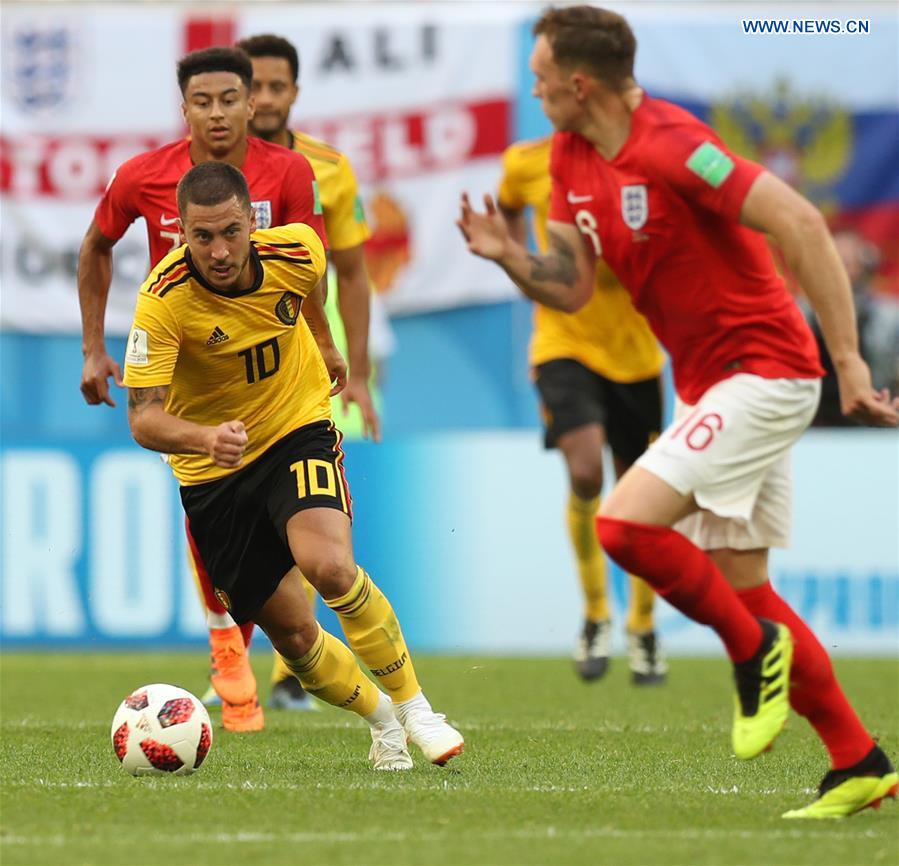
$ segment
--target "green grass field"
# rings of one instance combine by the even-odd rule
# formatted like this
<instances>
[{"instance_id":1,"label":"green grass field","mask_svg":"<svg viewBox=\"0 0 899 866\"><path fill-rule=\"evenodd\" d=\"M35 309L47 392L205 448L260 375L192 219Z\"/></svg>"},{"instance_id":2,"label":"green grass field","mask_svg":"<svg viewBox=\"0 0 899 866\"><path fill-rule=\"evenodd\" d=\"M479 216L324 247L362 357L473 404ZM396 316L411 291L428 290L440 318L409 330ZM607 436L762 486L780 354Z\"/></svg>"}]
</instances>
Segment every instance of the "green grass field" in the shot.
<instances>
[{"instance_id":1,"label":"green grass field","mask_svg":"<svg viewBox=\"0 0 899 866\"><path fill-rule=\"evenodd\" d=\"M796 823L780 820L782 811L808 801L826 767L825 755L803 720L794 717L774 751L753 762L739 763L729 752L730 696L727 665L719 660L673 660L668 687L641 691L629 685L622 660L602 683L586 686L577 681L567 661L481 658L420 658L416 666L434 705L445 710L467 737L466 753L443 770L420 761L408 774L376 774L367 767L368 733L358 718L329 708L319 713L269 712L264 733L233 736L216 727L213 749L202 769L191 777L134 779L120 770L108 739L112 714L125 693L146 682L169 681L198 692L203 689L203 654L6 655L2 661L2 814L1 862L7 866L238 864L392 864L589 864L691 866L710 864L849 866L899 863L899 809L894 801L841 822ZM899 755L899 667L894 661L843 660L837 669L865 719L892 757ZM261 683L267 681L268 659L261 651L254 657Z\"/></svg>"}]
</instances>

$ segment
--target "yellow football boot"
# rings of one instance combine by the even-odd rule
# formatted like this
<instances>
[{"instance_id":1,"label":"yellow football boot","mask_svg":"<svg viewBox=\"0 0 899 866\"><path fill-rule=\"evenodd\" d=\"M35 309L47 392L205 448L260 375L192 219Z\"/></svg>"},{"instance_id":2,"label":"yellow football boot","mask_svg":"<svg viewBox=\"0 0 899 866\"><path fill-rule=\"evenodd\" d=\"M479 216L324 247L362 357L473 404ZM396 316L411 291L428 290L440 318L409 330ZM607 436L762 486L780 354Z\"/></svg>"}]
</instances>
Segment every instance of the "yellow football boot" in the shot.
<instances>
[{"instance_id":1,"label":"yellow football boot","mask_svg":"<svg viewBox=\"0 0 899 866\"><path fill-rule=\"evenodd\" d=\"M820 784L818 798L806 807L786 812L782 817L788 819L834 819L847 817L866 808L879 808L884 797L896 798L899 787L899 776L883 750L876 745L864 759L850 768L829 771Z\"/></svg>"},{"instance_id":2,"label":"yellow football boot","mask_svg":"<svg viewBox=\"0 0 899 866\"><path fill-rule=\"evenodd\" d=\"M751 759L768 750L785 725L789 711L789 685L793 648L792 636L786 626L760 618L763 631L762 646L750 660L734 665L736 686L734 723L732 733L732 744L735 755L741 760Z\"/></svg>"}]
</instances>

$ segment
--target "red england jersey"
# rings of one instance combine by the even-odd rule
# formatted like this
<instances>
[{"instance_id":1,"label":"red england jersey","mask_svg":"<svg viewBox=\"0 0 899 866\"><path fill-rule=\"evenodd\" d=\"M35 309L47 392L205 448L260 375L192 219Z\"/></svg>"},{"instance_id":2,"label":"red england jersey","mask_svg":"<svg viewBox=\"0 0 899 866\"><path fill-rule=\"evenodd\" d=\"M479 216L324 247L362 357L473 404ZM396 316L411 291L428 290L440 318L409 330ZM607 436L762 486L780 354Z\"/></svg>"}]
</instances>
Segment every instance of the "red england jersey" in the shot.
<instances>
[{"instance_id":1,"label":"red england jersey","mask_svg":"<svg viewBox=\"0 0 899 866\"><path fill-rule=\"evenodd\" d=\"M586 138L574 133L555 133L551 152L552 195L549 219L576 225L589 249L604 259L628 290L671 357L676 388L682 400L692 405L715 383L742 371L768 378L816 378L822 375L815 340L799 309L777 273L764 235L738 223L749 188L764 168L732 154L712 130L680 107L645 96L633 115L630 134L618 156L606 161Z\"/></svg>"},{"instance_id":2,"label":"red england jersey","mask_svg":"<svg viewBox=\"0 0 899 866\"><path fill-rule=\"evenodd\" d=\"M181 245L175 192L178 181L192 166L188 139L183 139L136 156L122 164L113 176L95 212L94 219L102 234L112 240L118 240L136 219L143 217L147 224L151 269L167 254ZM306 223L316 231L327 247L325 230L317 195L313 170L305 157L286 148L250 136L244 163L240 167L247 181L259 230L294 223Z\"/></svg>"}]
</instances>

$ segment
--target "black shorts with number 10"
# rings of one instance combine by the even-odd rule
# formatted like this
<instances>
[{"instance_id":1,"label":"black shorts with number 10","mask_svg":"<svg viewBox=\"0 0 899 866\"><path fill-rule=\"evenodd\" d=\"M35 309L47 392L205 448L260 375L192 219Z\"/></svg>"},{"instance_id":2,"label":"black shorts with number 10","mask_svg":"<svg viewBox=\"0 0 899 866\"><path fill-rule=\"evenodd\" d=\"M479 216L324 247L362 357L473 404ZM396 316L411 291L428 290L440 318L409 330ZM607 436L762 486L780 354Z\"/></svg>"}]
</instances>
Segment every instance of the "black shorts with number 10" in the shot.
<instances>
[{"instance_id":1,"label":"black shorts with number 10","mask_svg":"<svg viewBox=\"0 0 899 866\"><path fill-rule=\"evenodd\" d=\"M248 466L220 479L180 488L181 499L189 521L190 531L219 599L238 623L250 621L275 590L283 577L295 564L287 541L286 526L289 519L300 510L319 507L338 509L352 518L352 504L343 466L343 453L340 449L341 435L330 421L319 421L301 427L279 440Z\"/></svg>"},{"instance_id":2,"label":"black shorts with number 10","mask_svg":"<svg viewBox=\"0 0 899 866\"><path fill-rule=\"evenodd\" d=\"M557 359L536 366L536 385L540 396L545 428L545 447L554 449L562 435L589 424L598 424L603 427L612 453L627 465L631 465L660 433L662 422L662 391L659 377L628 383L618 383L601 375L572 359Z\"/></svg>"}]
</instances>

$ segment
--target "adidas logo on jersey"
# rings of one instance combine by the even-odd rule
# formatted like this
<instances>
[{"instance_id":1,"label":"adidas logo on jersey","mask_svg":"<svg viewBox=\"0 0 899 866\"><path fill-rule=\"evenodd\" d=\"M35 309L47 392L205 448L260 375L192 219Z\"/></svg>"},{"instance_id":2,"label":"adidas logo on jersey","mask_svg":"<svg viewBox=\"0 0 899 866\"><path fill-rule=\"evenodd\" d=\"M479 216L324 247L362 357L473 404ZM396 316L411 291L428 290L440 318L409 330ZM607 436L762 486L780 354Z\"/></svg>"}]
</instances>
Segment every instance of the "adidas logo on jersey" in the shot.
<instances>
[{"instance_id":1,"label":"adidas logo on jersey","mask_svg":"<svg viewBox=\"0 0 899 866\"><path fill-rule=\"evenodd\" d=\"M207 346L215 345L226 341L230 339L228 335L218 326L216 326L206 343Z\"/></svg>"}]
</instances>

